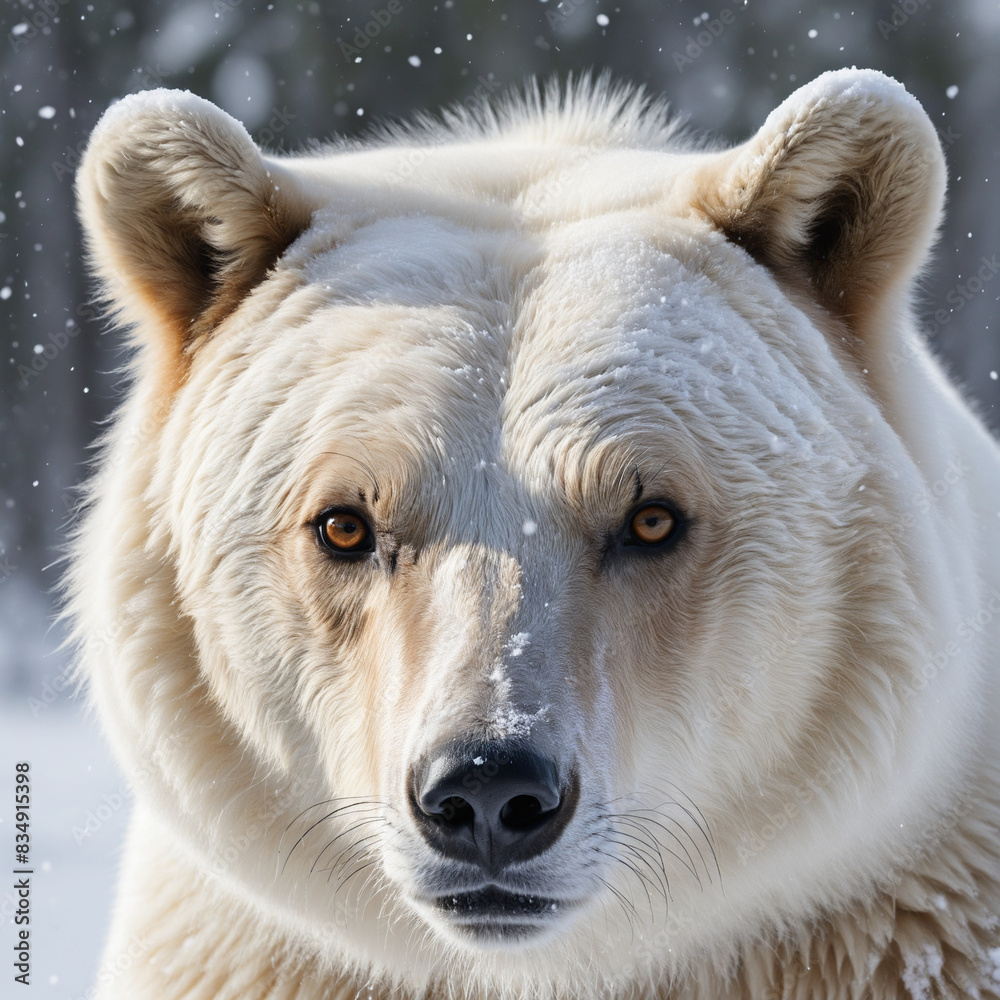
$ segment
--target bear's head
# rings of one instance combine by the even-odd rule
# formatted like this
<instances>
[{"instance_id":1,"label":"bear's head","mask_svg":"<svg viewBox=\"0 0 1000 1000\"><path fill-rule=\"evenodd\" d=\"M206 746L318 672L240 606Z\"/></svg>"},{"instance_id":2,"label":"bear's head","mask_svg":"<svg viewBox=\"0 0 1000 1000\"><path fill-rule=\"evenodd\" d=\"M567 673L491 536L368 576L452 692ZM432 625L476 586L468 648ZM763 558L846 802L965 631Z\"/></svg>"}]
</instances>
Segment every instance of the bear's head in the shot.
<instances>
[{"instance_id":1,"label":"bear's head","mask_svg":"<svg viewBox=\"0 0 1000 1000\"><path fill-rule=\"evenodd\" d=\"M940 220L945 171L932 123L900 85L872 71L830 72L789 97L745 145L709 152L677 139L658 105L600 83L483 114L297 157L265 156L234 119L190 93L155 91L123 99L101 119L79 172L79 202L94 267L133 341L131 393L109 438L79 540L72 589L92 694L121 759L138 774L138 804L223 886L330 957L391 978L432 981L458 968L469 982L575 981L578 996L623 977L656 976L708 948L719 956L766 917L776 925L862 889L899 853L900 827L945 793L952 738L927 730L919 673L951 608L931 599L922 581L950 564L920 504L919 407L907 381L919 366L907 295ZM918 783L919 761L934 753L943 761L939 781Z\"/></svg>"}]
</instances>

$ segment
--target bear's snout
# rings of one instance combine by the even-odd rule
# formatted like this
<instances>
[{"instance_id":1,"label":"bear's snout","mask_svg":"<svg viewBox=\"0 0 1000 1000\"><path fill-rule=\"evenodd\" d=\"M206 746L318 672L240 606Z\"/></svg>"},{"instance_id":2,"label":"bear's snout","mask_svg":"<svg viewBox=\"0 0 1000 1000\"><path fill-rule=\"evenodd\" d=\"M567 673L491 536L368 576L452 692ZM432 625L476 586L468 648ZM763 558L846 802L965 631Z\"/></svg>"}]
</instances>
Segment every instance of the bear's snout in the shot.
<instances>
[{"instance_id":1,"label":"bear's snout","mask_svg":"<svg viewBox=\"0 0 1000 1000\"><path fill-rule=\"evenodd\" d=\"M410 811L422 836L435 851L449 859L467 862L495 875L517 861L527 860L549 849L558 839L573 816L579 792L579 781L573 768L563 777L555 760L524 741L501 740L486 742L451 742L430 752L410 769L408 781Z\"/></svg>"}]
</instances>

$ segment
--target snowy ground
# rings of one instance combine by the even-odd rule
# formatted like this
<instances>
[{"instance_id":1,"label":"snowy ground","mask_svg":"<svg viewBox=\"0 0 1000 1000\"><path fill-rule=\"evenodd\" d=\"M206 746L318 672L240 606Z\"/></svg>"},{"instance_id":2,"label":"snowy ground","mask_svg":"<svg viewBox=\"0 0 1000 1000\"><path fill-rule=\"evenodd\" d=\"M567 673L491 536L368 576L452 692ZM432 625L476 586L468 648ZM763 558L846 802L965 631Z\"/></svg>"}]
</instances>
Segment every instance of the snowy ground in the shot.
<instances>
[{"instance_id":1,"label":"snowy ground","mask_svg":"<svg viewBox=\"0 0 1000 1000\"><path fill-rule=\"evenodd\" d=\"M35 868L31 886L31 979L29 988L13 991L11 965L5 958L0 995L59 1000L89 1000L97 972L115 886L116 870L130 804L129 794L93 719L86 719L77 705L60 703L47 707L24 700L0 703L0 744L3 748L2 806L0 810L0 842L3 846L3 890L0 894L5 932L1 943L5 957L15 942L13 882L14 857L13 800L15 762L25 760L31 763L31 867Z\"/></svg>"}]
</instances>

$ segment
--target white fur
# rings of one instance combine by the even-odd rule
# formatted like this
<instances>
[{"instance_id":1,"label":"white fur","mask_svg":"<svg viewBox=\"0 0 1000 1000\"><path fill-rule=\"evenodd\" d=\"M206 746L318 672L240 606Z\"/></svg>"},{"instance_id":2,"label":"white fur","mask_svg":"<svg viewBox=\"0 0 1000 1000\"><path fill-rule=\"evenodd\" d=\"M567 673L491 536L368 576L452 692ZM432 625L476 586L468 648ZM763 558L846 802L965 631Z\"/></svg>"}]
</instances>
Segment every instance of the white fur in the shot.
<instances>
[{"instance_id":1,"label":"white fur","mask_svg":"<svg viewBox=\"0 0 1000 1000\"><path fill-rule=\"evenodd\" d=\"M462 119L304 158L263 158L237 123L195 96L160 91L125 99L101 119L81 169L79 191L94 264L137 341L134 385L107 443L77 543L70 598L93 700L136 789L136 811L107 958L141 934L148 959L102 987L101 998L353 997L366 994L582 998L590 996L890 998L1000 996L989 959L1000 913L996 721L1000 594L1000 453L914 333L908 295L938 223L945 176L932 125L899 84L869 70L827 74L788 98L746 146L718 153L684 148L655 105L600 83L507 106L482 123ZM542 934L525 944L486 949L469 942L428 902L443 865L417 833L406 807L406 767L444 739L521 735L582 776L578 812L553 848L517 868L524 891L568 901ZM688 533L666 554L629 551L617 543L639 476L645 499L671 500L690 516ZM381 540L377 559L347 564L320 550L308 521L335 504L365 511ZM370 833L351 858L334 846Z\"/></svg>"}]
</instances>

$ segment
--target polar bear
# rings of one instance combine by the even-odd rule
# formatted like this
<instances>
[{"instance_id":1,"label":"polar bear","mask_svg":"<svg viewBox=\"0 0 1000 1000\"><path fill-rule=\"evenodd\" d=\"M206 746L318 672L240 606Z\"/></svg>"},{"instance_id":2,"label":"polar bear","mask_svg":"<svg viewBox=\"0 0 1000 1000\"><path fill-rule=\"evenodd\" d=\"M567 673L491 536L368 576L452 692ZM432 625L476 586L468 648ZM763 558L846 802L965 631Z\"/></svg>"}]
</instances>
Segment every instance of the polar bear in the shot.
<instances>
[{"instance_id":1,"label":"polar bear","mask_svg":"<svg viewBox=\"0 0 1000 1000\"><path fill-rule=\"evenodd\" d=\"M941 216L946 172L931 121L900 84L872 70L829 72L793 93L742 146L706 150L679 136L661 105L624 86L585 80L304 156L264 155L236 120L191 93L155 90L117 102L95 128L77 178L92 267L132 343L130 391L105 442L76 539L68 595L91 697L136 794L99 996L135 1000L395 997L712 1000L1000 998L1000 801L997 711L1000 638L1000 452L917 335L910 299Z\"/></svg>"}]
</instances>

